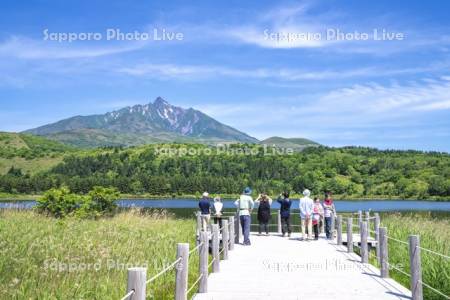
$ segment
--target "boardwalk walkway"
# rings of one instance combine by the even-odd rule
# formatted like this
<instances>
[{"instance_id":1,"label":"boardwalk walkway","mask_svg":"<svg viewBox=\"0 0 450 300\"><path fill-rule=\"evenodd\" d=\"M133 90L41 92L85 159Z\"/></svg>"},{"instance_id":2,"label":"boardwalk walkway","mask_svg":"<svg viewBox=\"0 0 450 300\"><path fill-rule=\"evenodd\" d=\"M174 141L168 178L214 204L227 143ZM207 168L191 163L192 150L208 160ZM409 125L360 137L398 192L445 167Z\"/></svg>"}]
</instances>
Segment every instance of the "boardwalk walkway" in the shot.
<instances>
[{"instance_id":1,"label":"boardwalk walkway","mask_svg":"<svg viewBox=\"0 0 450 300\"><path fill-rule=\"evenodd\" d=\"M301 242L298 235L293 235L290 239L281 237L277 234L266 236L251 235L252 246L236 245L234 251L230 252L230 259L220 263L220 273L210 273L208 283L208 294L197 294L193 299L200 300L278 299L283 300L300 299L357 300L410 299L411 295L410 291L391 279L381 279L379 270L369 264L360 264L360 257L355 254L348 254L345 246L337 246L335 242L326 240L322 238L318 241Z\"/></svg>"}]
</instances>

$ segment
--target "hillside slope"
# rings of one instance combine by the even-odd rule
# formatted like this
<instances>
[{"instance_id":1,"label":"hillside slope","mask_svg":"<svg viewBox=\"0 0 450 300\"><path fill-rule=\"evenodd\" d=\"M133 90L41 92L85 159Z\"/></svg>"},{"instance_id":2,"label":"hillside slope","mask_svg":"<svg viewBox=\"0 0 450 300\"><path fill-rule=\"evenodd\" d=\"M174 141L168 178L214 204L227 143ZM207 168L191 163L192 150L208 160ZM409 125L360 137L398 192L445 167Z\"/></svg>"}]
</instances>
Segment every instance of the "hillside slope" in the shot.
<instances>
[{"instance_id":1,"label":"hillside slope","mask_svg":"<svg viewBox=\"0 0 450 300\"><path fill-rule=\"evenodd\" d=\"M260 144L270 146L274 146L280 148L290 148L296 150L303 150L304 148L311 147L316 147L320 145L320 144L311 140L303 138L286 138L278 137L274 136L276 137L271 137L260 142Z\"/></svg>"},{"instance_id":2,"label":"hillside slope","mask_svg":"<svg viewBox=\"0 0 450 300\"><path fill-rule=\"evenodd\" d=\"M67 153L71 153L75 151L74 149L60 143L41 137L34 136L27 134L0 132L0 175L8 172L13 167L20 170L24 173L33 173L49 169L62 161L63 156Z\"/></svg>"}]
</instances>

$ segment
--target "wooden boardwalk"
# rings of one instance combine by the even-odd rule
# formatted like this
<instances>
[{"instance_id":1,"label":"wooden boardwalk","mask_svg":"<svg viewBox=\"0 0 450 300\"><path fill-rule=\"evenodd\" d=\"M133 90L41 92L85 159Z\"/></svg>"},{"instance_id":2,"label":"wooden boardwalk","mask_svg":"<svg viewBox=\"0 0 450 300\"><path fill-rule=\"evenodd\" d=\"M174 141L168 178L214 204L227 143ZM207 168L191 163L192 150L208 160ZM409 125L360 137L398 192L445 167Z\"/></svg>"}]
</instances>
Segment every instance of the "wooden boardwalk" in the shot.
<instances>
[{"instance_id":1,"label":"wooden boardwalk","mask_svg":"<svg viewBox=\"0 0 450 300\"><path fill-rule=\"evenodd\" d=\"M208 281L208 292L204 294L197 294L193 299L198 300L278 299L283 300L299 299L364 300L401 299L411 299L410 291L391 279L380 278L378 269L368 264L361 264L359 255L347 253L347 248L343 246L337 246L335 241L329 241L322 238L318 241L299 241L299 234L294 235L290 238L283 238L277 234L272 234L268 236L251 235L252 246L235 245L235 250L229 253L229 259L220 263L220 272L210 274Z\"/></svg>"}]
</instances>

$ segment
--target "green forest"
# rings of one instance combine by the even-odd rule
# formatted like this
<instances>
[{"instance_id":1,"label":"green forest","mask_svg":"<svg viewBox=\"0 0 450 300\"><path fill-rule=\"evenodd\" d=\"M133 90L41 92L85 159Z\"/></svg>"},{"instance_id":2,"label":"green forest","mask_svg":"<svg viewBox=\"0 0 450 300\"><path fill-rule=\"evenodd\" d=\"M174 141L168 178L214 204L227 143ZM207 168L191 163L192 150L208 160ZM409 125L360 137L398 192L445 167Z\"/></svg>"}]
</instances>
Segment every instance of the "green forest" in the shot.
<instances>
[{"instance_id":1,"label":"green forest","mask_svg":"<svg viewBox=\"0 0 450 300\"><path fill-rule=\"evenodd\" d=\"M235 144L223 149L199 144L178 144L150 145L127 148L100 148L92 150L77 150L57 147L54 143L47 146L28 150L0 151L0 158L7 156L9 160L22 156L31 161L35 157L64 155L51 166L31 172L12 166L0 177L0 193L15 194L41 194L51 188L67 186L72 192L86 194L95 186L116 187L122 194L168 196L197 195L205 190L215 194L237 194L246 186L251 186L255 192L266 192L272 194L277 194L285 190L298 193L308 187L316 196L330 190L337 198L417 199L450 200L450 155L446 153L411 151L380 150L360 147L331 148L322 146L308 148L299 152L280 151L253 144Z\"/></svg>"}]
</instances>

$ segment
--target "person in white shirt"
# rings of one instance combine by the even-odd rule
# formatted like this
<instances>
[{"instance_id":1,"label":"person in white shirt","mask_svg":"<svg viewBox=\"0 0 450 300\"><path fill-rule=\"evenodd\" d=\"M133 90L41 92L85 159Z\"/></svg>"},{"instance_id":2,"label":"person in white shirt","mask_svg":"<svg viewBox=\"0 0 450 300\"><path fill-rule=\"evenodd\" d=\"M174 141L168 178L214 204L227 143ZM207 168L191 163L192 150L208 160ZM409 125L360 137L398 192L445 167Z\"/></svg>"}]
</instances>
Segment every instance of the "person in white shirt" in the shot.
<instances>
[{"instance_id":1,"label":"person in white shirt","mask_svg":"<svg viewBox=\"0 0 450 300\"><path fill-rule=\"evenodd\" d=\"M314 201L310 198L311 192L307 189L305 189L303 193L304 197L300 199L299 208L300 208L301 228L302 228L303 240L313 239L312 238L312 216L314 204Z\"/></svg>"},{"instance_id":2,"label":"person in white shirt","mask_svg":"<svg viewBox=\"0 0 450 300\"><path fill-rule=\"evenodd\" d=\"M239 199L235 201L235 205L239 208L239 216L243 234L244 236L244 245L251 245L249 237L250 233L251 217L251 211L254 206L254 202L251 196L252 190L248 187L246 187L243 194L242 194Z\"/></svg>"},{"instance_id":3,"label":"person in white shirt","mask_svg":"<svg viewBox=\"0 0 450 300\"><path fill-rule=\"evenodd\" d=\"M223 227L222 226L222 214L223 204L221 199L220 196L218 196L214 198L214 205L213 203L214 211L214 220L215 224L219 224L219 228Z\"/></svg>"}]
</instances>

